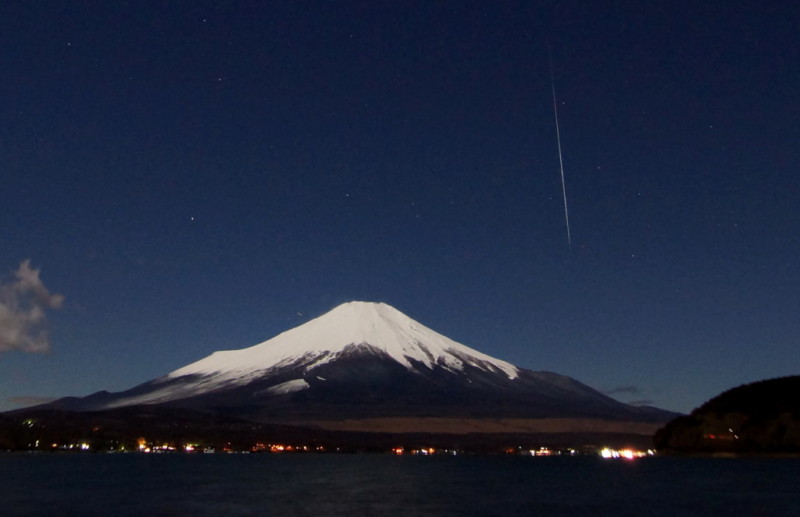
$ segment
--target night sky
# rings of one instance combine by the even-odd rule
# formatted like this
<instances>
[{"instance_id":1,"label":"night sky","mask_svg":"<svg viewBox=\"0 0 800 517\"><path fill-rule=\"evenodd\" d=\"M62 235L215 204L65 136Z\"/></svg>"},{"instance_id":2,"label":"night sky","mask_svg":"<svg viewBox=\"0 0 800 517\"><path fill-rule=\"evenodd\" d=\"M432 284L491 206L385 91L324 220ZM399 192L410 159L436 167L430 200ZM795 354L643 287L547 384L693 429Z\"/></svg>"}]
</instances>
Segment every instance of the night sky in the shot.
<instances>
[{"instance_id":1,"label":"night sky","mask_svg":"<svg viewBox=\"0 0 800 517\"><path fill-rule=\"evenodd\" d=\"M794 1L510 2L482 1L88 2L6 0L0 4L0 222L0 411L52 397L127 389L220 350L249 347L351 300L383 301L452 339L522 367L566 374L621 400L687 412L721 391L753 380L800 373L800 7ZM572 243L567 242L548 56L549 41L557 100Z\"/></svg>"}]
</instances>

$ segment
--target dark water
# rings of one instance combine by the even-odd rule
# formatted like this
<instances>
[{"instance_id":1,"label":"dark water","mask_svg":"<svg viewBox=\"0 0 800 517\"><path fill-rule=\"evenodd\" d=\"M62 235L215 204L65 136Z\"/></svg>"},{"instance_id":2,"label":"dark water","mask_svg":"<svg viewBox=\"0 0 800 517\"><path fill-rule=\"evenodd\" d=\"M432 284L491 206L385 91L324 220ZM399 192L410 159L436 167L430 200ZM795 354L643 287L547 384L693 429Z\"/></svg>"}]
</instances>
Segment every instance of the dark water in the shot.
<instances>
[{"instance_id":1,"label":"dark water","mask_svg":"<svg viewBox=\"0 0 800 517\"><path fill-rule=\"evenodd\" d=\"M305 516L417 516L601 515L618 516L800 516L800 459L646 458L637 461L607 460L591 457L397 457L386 455L219 455L0 454L0 515L95 516L245 516L256 515Z\"/></svg>"}]
</instances>

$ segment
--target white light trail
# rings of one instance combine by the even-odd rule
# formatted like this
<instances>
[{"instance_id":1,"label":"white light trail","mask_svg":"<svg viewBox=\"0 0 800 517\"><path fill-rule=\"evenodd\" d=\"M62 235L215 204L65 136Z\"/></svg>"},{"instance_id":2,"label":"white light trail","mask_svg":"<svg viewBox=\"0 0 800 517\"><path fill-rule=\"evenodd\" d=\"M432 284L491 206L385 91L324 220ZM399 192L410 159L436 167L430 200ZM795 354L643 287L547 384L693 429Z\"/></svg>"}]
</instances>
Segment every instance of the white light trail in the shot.
<instances>
[{"instance_id":1,"label":"white light trail","mask_svg":"<svg viewBox=\"0 0 800 517\"><path fill-rule=\"evenodd\" d=\"M568 207L565 184L565 178L560 133L554 78L552 57L548 41L548 54L551 79L551 86L553 101L555 123L556 129L558 150L560 169L561 180L565 219L567 232L568 244L571 249L571 235L568 211Z\"/></svg>"}]
</instances>

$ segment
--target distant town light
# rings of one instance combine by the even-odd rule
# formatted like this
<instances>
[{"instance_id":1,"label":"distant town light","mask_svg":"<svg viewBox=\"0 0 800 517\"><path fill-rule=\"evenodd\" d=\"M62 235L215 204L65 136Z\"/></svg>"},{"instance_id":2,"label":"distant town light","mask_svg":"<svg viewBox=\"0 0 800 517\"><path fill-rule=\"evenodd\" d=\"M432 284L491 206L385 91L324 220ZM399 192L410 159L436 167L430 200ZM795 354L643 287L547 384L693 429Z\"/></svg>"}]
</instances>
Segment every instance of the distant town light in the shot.
<instances>
[{"instance_id":1,"label":"distant town light","mask_svg":"<svg viewBox=\"0 0 800 517\"><path fill-rule=\"evenodd\" d=\"M651 449L644 451L625 448L627 449L612 449L607 447L600 450L600 456L606 459L612 459L619 458L631 460L647 456L651 456L656 453Z\"/></svg>"}]
</instances>

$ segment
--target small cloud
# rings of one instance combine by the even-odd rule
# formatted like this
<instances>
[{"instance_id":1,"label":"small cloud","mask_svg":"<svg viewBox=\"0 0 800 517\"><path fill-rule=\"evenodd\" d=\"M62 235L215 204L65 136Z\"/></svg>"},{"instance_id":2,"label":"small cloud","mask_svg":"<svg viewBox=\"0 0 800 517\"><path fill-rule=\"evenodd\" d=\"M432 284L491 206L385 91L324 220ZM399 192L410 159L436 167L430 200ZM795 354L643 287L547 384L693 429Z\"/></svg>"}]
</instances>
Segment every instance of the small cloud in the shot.
<instances>
[{"instance_id":1,"label":"small cloud","mask_svg":"<svg viewBox=\"0 0 800 517\"><path fill-rule=\"evenodd\" d=\"M14 350L36 353L47 353L50 349L50 342L46 327L45 311L61 309L64 299L63 295L52 293L45 287L39 276L40 270L31 268L29 260L24 260L15 272L13 279L0 285L0 352Z\"/></svg>"},{"instance_id":2,"label":"small cloud","mask_svg":"<svg viewBox=\"0 0 800 517\"><path fill-rule=\"evenodd\" d=\"M634 395L638 395L642 392L637 386L631 385L626 385L613 388L605 391L605 394L610 396L615 395L621 394Z\"/></svg>"},{"instance_id":3,"label":"small cloud","mask_svg":"<svg viewBox=\"0 0 800 517\"><path fill-rule=\"evenodd\" d=\"M26 396L8 397L8 401L16 406L16 407L21 408L43 404L45 404L57 400L57 397L48 397Z\"/></svg>"},{"instance_id":4,"label":"small cloud","mask_svg":"<svg viewBox=\"0 0 800 517\"><path fill-rule=\"evenodd\" d=\"M626 385L620 386L605 391L604 393L609 396L613 396L618 399L625 397L623 396L634 397L641 397L643 394L642 389L634 385ZM653 404L653 401L646 399L641 398L625 402L628 404L634 406L648 406Z\"/></svg>"}]
</instances>

